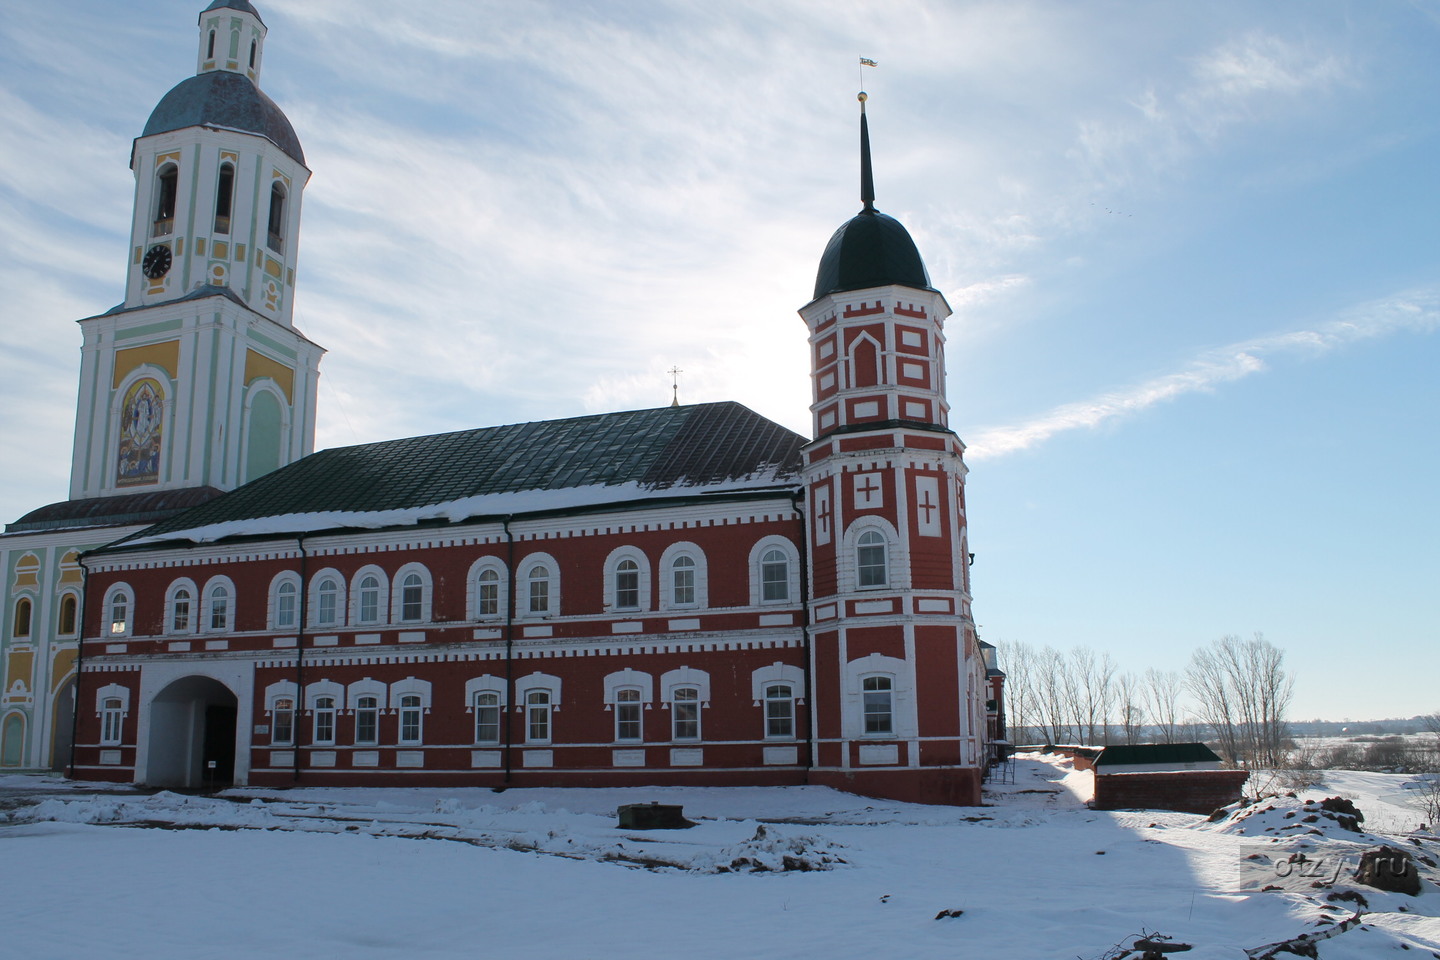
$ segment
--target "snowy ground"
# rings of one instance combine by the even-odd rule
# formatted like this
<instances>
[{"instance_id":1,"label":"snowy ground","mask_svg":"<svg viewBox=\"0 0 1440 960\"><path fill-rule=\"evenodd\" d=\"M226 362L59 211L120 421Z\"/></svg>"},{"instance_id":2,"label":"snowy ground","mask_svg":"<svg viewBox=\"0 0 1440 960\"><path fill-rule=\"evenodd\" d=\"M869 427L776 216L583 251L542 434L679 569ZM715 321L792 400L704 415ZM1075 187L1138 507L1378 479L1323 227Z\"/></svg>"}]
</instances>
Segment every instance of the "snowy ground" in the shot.
<instances>
[{"instance_id":1,"label":"snowy ground","mask_svg":"<svg viewBox=\"0 0 1440 960\"><path fill-rule=\"evenodd\" d=\"M1143 811L1100 813L1085 808L1092 777L1057 758L1019 761L1017 783L993 788L983 808L928 807L870 800L822 788L535 790L229 790L221 798L106 791L39 777L0 777L0 957L290 958L687 958L1103 958L1133 935L1154 931L1195 946L1186 958L1245 958L1244 950L1318 930L1353 915L1357 901L1327 897L1359 891L1368 907L1362 926L1318 944L1324 960L1440 956L1440 871L1422 864L1425 889L1418 898L1358 887L1348 878L1359 851L1387 838L1432 861L1440 860L1440 838L1354 834L1303 801L1343 793L1367 812L1366 828L1401 834L1419 825L1392 775L1335 773L1321 789L1242 810L1225 820ZM617 805L651 800L683 804L694 829L640 833L615 827ZM1325 867L1321 882L1275 864L1302 850Z\"/></svg>"}]
</instances>

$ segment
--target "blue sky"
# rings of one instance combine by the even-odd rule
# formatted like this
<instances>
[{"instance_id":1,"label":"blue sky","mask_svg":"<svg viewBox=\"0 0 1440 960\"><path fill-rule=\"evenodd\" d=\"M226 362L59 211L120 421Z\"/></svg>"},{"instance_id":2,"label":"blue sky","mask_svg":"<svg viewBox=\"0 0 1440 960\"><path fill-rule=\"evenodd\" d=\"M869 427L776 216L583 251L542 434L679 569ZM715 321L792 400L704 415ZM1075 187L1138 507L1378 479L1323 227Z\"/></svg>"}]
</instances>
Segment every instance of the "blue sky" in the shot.
<instances>
[{"instance_id":1,"label":"blue sky","mask_svg":"<svg viewBox=\"0 0 1440 960\"><path fill-rule=\"evenodd\" d=\"M1431 497L1440 462L1439 2L780 2L489 3L472 0L256 0L269 28L262 85L293 120L314 173L304 197L296 325L330 351L322 364L317 446L664 404L678 364L683 402L736 399L803 434L809 426L803 306L828 235L858 208L855 93L865 55L879 207L907 225L955 313L948 328L952 424L969 445L975 611L986 640L1108 650L1125 670L1180 669L1194 648L1226 634L1260 632L1286 650L1297 681L1294 717L1373 718L1440 709L1440 519ZM80 335L73 322L121 300L132 189L128 147L163 92L193 72L199 0L69 0L16 7L0 23L1 394L7 406L0 502L6 520L65 495Z\"/></svg>"}]
</instances>

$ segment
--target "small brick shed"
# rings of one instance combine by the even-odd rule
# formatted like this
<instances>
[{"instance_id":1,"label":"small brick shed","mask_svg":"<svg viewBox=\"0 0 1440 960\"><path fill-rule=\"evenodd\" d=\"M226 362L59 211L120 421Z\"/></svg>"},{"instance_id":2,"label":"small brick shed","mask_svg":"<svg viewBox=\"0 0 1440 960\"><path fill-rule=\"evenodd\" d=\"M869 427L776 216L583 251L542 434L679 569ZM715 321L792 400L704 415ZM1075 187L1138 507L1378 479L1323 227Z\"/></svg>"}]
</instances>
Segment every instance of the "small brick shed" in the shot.
<instances>
[{"instance_id":1,"label":"small brick shed","mask_svg":"<svg viewBox=\"0 0 1440 960\"><path fill-rule=\"evenodd\" d=\"M1106 747L1094 762L1094 808L1104 810L1133 808L1158 809L1204 814L1237 801L1248 776L1248 771L1226 769L1217 755L1202 743L1150 744Z\"/></svg>"}]
</instances>

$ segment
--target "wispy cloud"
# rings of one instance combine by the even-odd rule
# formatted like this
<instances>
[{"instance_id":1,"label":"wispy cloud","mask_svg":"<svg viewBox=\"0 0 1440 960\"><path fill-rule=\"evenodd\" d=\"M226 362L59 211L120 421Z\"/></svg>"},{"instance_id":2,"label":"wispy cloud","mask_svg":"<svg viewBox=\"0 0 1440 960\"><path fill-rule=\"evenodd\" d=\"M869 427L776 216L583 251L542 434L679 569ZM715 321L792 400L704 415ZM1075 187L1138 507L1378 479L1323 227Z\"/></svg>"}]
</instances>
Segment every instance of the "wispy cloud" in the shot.
<instances>
[{"instance_id":1,"label":"wispy cloud","mask_svg":"<svg viewBox=\"0 0 1440 960\"><path fill-rule=\"evenodd\" d=\"M1108 392L1084 401L1062 405L1036 418L1016 425L979 429L967 439L970 460L993 458L1037 447L1058 434L1074 430L1091 429L1135 415L1159 404L1191 393L1209 391L1221 385L1265 371L1274 360L1311 358L1339 350L1350 344L1398 332L1431 333L1440 325L1440 289L1425 289L1403 293L1358 306L1335 319L1315 327L1246 340L1202 353L1181 369L1120 390Z\"/></svg>"}]
</instances>

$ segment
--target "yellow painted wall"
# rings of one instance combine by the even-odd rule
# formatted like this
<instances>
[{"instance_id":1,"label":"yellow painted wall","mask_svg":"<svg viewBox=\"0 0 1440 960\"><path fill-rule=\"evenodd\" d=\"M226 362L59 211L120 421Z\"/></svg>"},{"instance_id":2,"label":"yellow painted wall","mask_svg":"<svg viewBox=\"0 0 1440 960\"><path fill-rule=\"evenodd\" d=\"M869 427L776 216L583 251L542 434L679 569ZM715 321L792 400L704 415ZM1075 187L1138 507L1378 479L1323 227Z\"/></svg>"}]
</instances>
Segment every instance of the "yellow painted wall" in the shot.
<instances>
[{"instance_id":1,"label":"yellow painted wall","mask_svg":"<svg viewBox=\"0 0 1440 960\"><path fill-rule=\"evenodd\" d=\"M175 379L178 366L180 344L178 339L139 347L116 350L112 389L117 388L128 374L144 364L152 364L165 370L171 379Z\"/></svg>"},{"instance_id":2,"label":"yellow painted wall","mask_svg":"<svg viewBox=\"0 0 1440 960\"><path fill-rule=\"evenodd\" d=\"M286 396L287 402L293 404L294 370L255 351L247 349L244 377L247 385L257 379L268 378L273 379Z\"/></svg>"}]
</instances>

